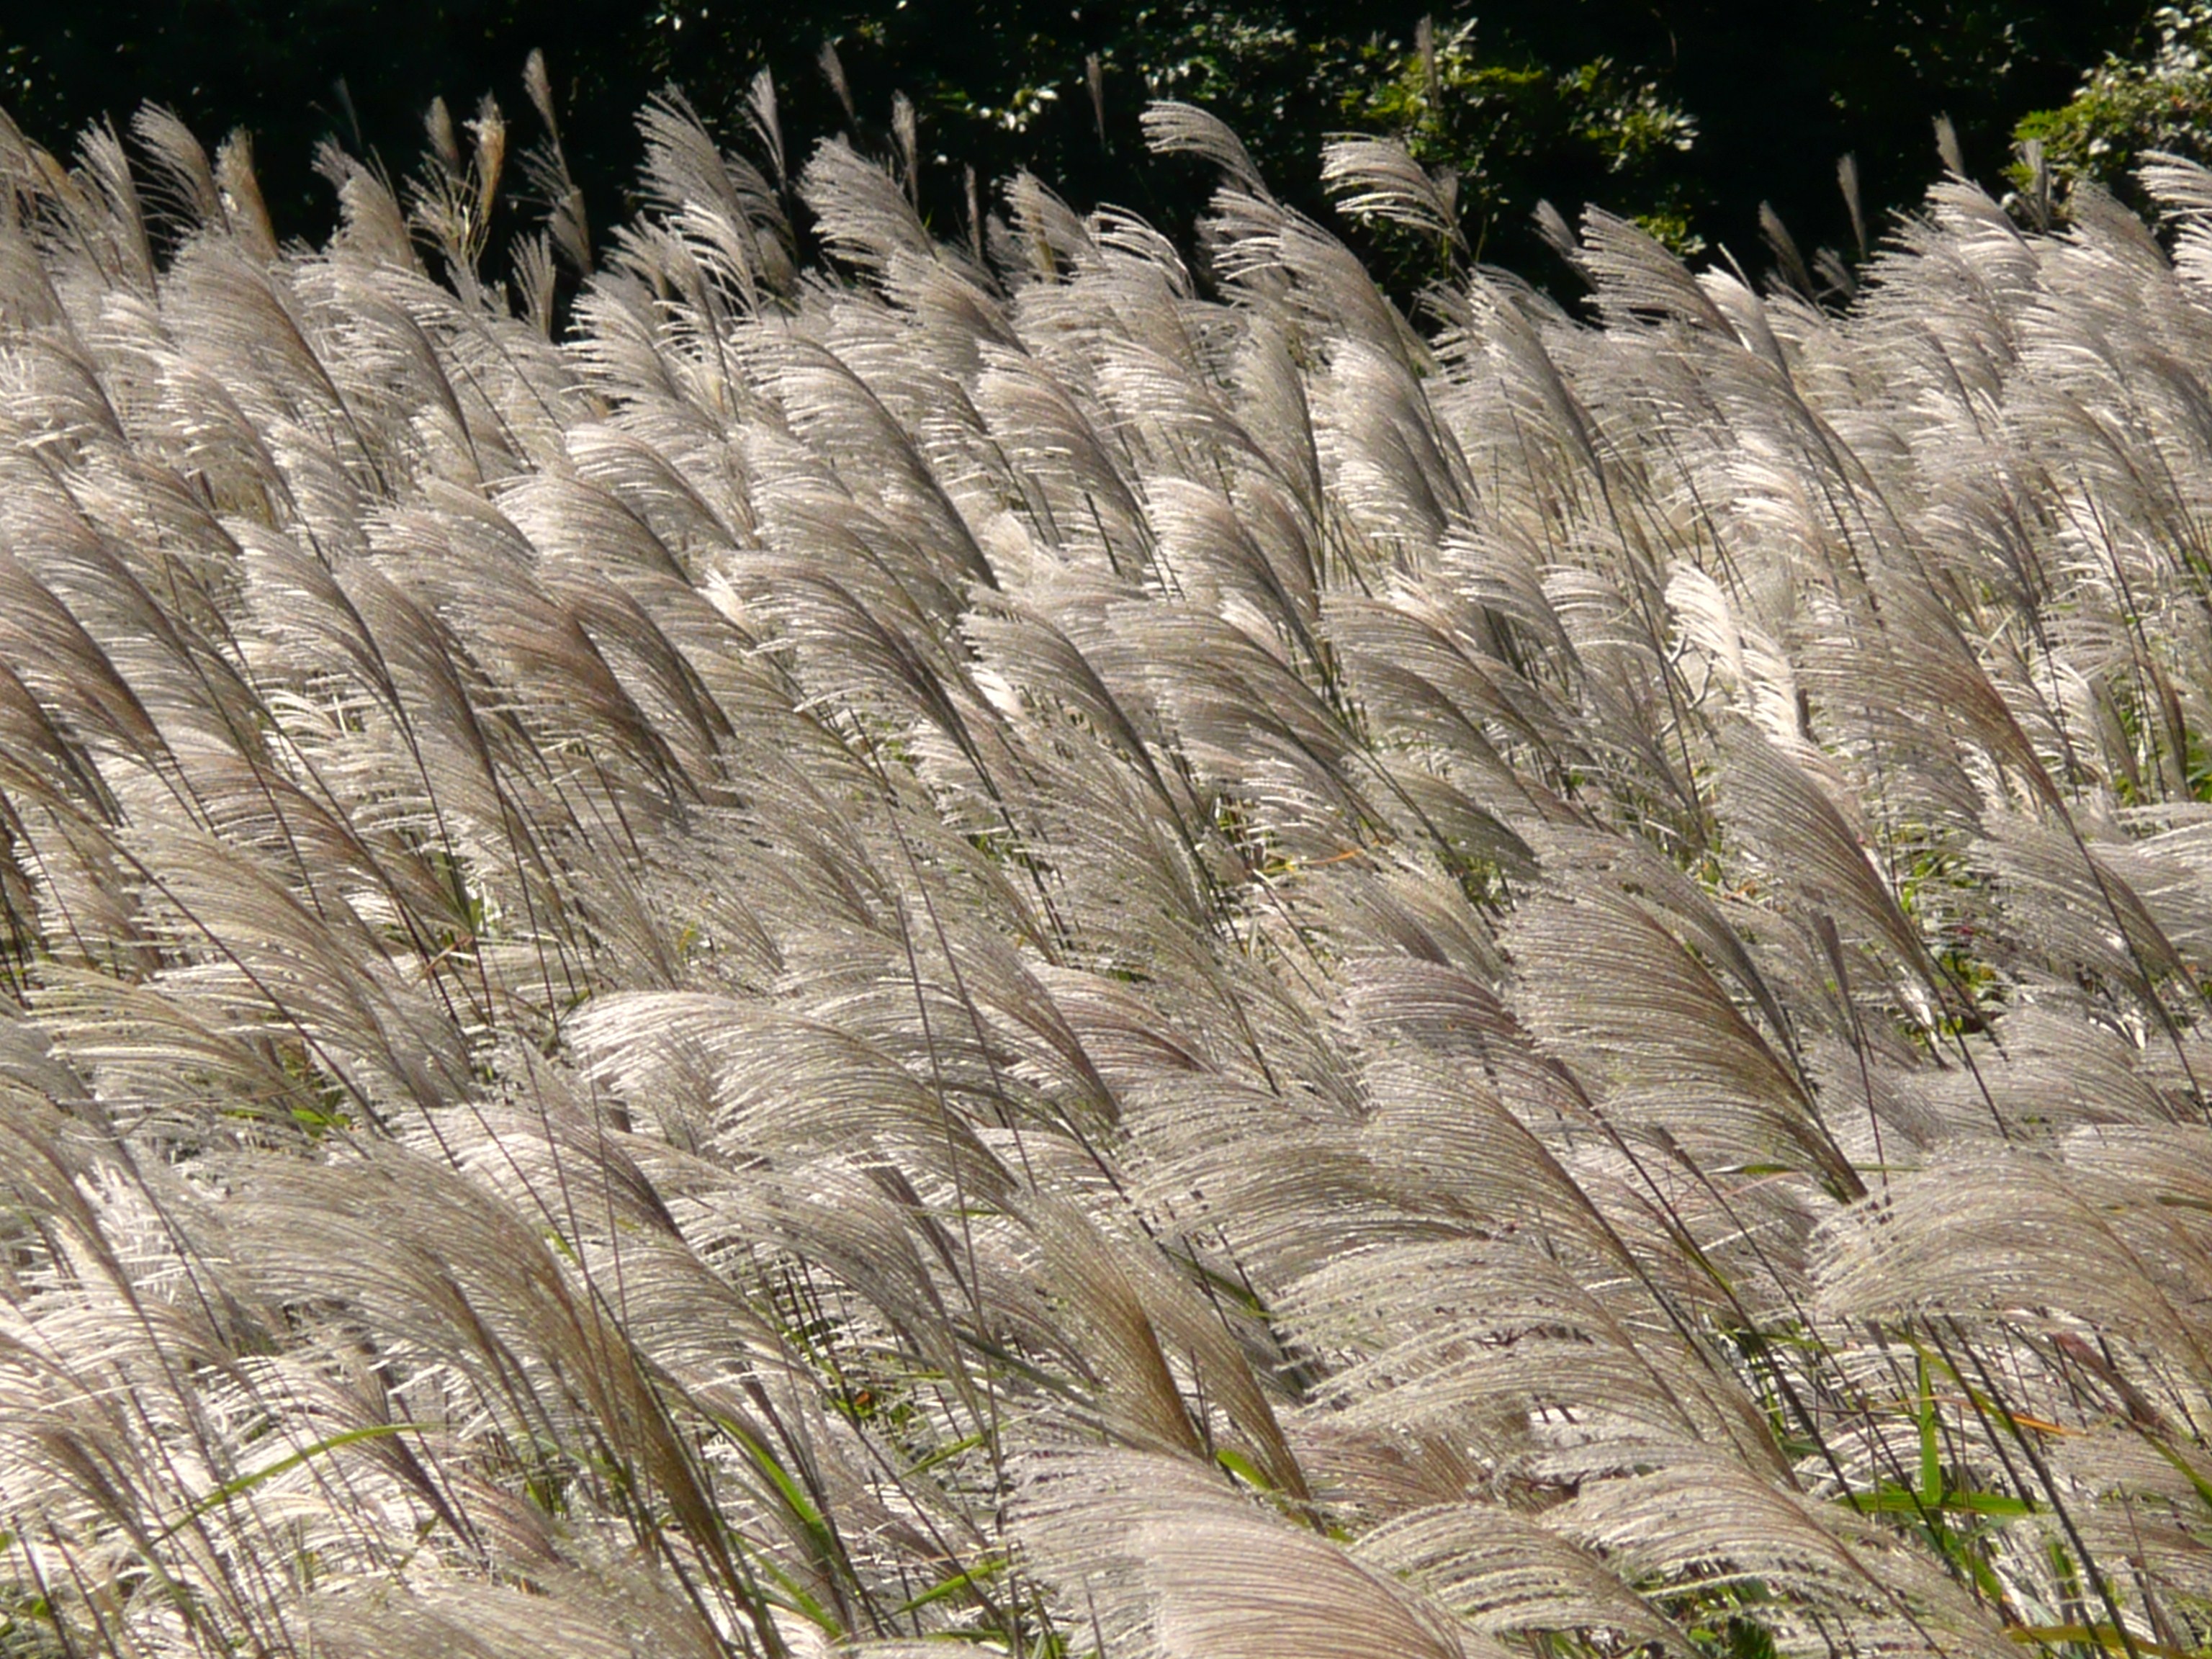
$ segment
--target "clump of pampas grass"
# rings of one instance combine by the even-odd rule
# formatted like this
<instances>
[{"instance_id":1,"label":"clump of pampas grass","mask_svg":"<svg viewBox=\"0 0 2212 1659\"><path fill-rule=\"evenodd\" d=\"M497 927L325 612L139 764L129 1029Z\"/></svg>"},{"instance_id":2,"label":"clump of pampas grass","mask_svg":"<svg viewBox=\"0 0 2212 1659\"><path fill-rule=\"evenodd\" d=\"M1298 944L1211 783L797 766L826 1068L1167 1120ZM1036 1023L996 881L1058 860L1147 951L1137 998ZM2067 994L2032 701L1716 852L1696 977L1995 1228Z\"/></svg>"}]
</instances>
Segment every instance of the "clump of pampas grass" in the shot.
<instances>
[{"instance_id":1,"label":"clump of pampas grass","mask_svg":"<svg viewBox=\"0 0 2212 1659\"><path fill-rule=\"evenodd\" d=\"M831 142L786 182L772 86L760 90L760 166L724 151L674 96L647 111L643 217L598 235L551 141L517 161L551 219L501 279L482 270L511 141L495 108L443 125L411 185L329 150L343 223L324 248L279 245L239 142L212 158L170 118L87 133L68 163L0 128L0 1636L15 1655L921 1655L1303 1659L2195 1653L2212 1634L2212 176L2154 162L2163 240L2085 185L2063 231L2031 232L1954 176L1863 269L1848 306L1682 264L1628 223L1592 211L1571 241L1589 315L1464 264L1409 324L1329 231L1282 206L1218 122L1162 105L1150 131L1222 179L1196 255L1121 212L1073 213L1033 179L948 243L886 167ZM1365 140L1328 159L1346 201L1460 256L1449 190Z\"/></svg>"}]
</instances>

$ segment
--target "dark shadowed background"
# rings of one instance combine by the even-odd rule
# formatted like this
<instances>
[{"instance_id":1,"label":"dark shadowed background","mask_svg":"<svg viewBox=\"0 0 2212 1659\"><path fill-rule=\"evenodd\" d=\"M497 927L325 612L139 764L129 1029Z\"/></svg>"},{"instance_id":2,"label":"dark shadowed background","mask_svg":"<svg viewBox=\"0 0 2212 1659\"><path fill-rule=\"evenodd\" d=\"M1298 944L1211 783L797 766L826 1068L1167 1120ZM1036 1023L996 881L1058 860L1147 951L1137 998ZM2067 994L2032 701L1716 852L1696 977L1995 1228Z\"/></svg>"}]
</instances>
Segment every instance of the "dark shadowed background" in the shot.
<instances>
[{"instance_id":1,"label":"dark shadowed background","mask_svg":"<svg viewBox=\"0 0 2212 1659\"><path fill-rule=\"evenodd\" d=\"M520 77L529 49L545 51L574 166L601 224L619 215L638 151L632 117L645 97L674 81L727 142L740 137L745 88L763 66L775 73L793 156L842 129L888 152L891 98L905 92L920 115L922 200L940 229L955 230L964 209L963 167L988 181L1028 166L1080 206L1109 199L1176 225L1199 205L1200 170L1145 156L1135 123L1147 98L1171 95L1207 104L1240 131L1273 179L1316 212L1316 156L1322 134L1344 129L1397 133L1426 161L1459 172L1463 216L1482 257L1550 276L1529 211L1544 197L1572 216L1586 200L1638 216L1668 241L1759 263L1758 204L1770 201L1803 244L1850 249L1853 232L1835 180L1838 156L1856 154L1870 224L1916 198L1938 169L1931 119L1950 116L1970 173L1998 182L2022 119L2063 106L2100 63L2154 53L2160 20L2142 0L1509 0L1480 9L1273 0L1250 5L966 0L768 6L737 0L131 0L39 7L17 0L0 16L5 104L28 133L60 152L82 125L105 116L121 125L146 100L171 106L210 142L238 125L249 128L280 228L313 235L329 223L329 192L312 173L313 148L327 134L404 176L422 150L423 111L440 95L463 122L487 92L499 100L524 143L537 132ZM853 103L850 120L818 59L833 41Z\"/></svg>"}]
</instances>

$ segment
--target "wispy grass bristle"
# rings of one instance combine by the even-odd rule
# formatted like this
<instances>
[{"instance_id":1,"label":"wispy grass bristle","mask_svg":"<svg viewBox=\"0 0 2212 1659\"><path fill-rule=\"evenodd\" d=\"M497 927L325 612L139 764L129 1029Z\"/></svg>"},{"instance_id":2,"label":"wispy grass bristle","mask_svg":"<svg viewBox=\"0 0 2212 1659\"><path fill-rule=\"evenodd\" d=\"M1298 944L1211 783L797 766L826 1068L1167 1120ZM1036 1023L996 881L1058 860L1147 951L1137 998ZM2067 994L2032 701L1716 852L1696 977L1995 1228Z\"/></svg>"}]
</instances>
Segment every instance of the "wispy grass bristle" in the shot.
<instances>
[{"instance_id":1,"label":"wispy grass bristle","mask_svg":"<svg viewBox=\"0 0 2212 1659\"><path fill-rule=\"evenodd\" d=\"M1349 207L1437 239L1442 281L1417 328L1203 111L1157 106L1146 133L1223 174L1198 250L1017 179L1000 215L942 241L917 212L910 118L897 171L842 139L787 159L772 82L750 98L758 161L727 153L674 94L645 112L644 216L612 234L586 224L533 59L542 139L515 166L548 224L488 270L509 137L488 102L403 184L331 148L343 223L324 248L276 245L242 137L209 152L167 112L86 133L69 163L0 128L0 1649L16 1655L641 1655L1375 1656L2191 1655L2212 1632L2212 177L2172 157L2145 168L2160 234L2083 185L2059 230L2025 228L1955 171L1825 301L1786 230L1767 292L1593 210L1572 245L1590 320L1464 258L1449 185L1373 143L1330 150Z\"/></svg>"}]
</instances>

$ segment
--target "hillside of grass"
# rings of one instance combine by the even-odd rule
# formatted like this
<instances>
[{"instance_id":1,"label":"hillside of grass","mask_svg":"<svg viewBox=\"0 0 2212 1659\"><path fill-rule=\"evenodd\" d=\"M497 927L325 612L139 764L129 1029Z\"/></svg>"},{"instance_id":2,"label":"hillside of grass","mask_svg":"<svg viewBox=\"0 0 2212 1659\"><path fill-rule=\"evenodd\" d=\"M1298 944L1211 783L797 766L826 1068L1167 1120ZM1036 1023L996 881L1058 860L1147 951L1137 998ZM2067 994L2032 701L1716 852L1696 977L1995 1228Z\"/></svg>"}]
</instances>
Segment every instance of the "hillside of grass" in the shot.
<instances>
[{"instance_id":1,"label":"hillside of grass","mask_svg":"<svg viewBox=\"0 0 2212 1659\"><path fill-rule=\"evenodd\" d=\"M1625 219L1550 226L1589 291L1571 309L1476 263L1449 185L1384 141L1334 146L1324 174L1346 210L1423 242L1440 276L1411 318L1200 109L1154 105L1148 141L1218 186L1194 244L1019 179L944 240L917 216L912 171L836 142L785 156L772 103L739 155L671 100L647 109L643 216L613 231L574 216L563 155L459 123L404 181L326 149L343 222L325 246L279 243L247 155L153 112L58 157L0 125L0 1650L10 1655L1446 1659L2194 1656L2212 1626L2212 173L2170 160L2142 174L2158 234L2086 183L2053 232L1951 178L1857 270L1815 270L1778 229L1771 275L1689 267ZM518 189L553 216L495 268L483 227Z\"/></svg>"}]
</instances>

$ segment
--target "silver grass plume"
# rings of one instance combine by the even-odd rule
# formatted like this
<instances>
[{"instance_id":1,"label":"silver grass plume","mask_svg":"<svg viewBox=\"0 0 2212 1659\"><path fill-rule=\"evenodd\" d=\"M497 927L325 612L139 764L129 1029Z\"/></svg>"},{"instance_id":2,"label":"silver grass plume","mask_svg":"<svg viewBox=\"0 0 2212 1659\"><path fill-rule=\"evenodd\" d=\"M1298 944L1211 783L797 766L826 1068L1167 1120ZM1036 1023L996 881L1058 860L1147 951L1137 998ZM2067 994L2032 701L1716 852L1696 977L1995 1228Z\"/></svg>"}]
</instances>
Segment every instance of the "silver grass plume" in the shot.
<instances>
[{"instance_id":1,"label":"silver grass plume","mask_svg":"<svg viewBox=\"0 0 2212 1659\"><path fill-rule=\"evenodd\" d=\"M919 1655L957 1639L1012 1655L1781 1655L2191 1654L2212 1639L2212 178L2172 156L2146 166L2166 243L2094 191L2024 228L1957 167L1854 273L1768 224L1778 277L1694 271L1620 219L1545 220L1595 291L1584 318L1480 268L1437 286L1416 330L1328 229L1285 208L1213 117L1156 105L1146 135L1223 175L1196 263L1127 213L1079 214L1026 177L949 246L915 213L911 122L895 170L848 137L787 159L770 81L748 100L754 155L728 152L674 93L648 106L640 219L587 235L538 59L525 77L544 133L519 168L547 222L498 281L483 234L508 172L498 112L436 118L410 184L328 147L341 228L323 249L277 245L241 137L208 152L161 111L57 156L0 125L0 1644L21 1654ZM1387 149L1346 140L1327 162L1347 208L1455 236L1449 190ZM794 199L827 258L799 269Z\"/></svg>"}]
</instances>

